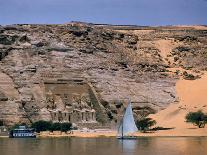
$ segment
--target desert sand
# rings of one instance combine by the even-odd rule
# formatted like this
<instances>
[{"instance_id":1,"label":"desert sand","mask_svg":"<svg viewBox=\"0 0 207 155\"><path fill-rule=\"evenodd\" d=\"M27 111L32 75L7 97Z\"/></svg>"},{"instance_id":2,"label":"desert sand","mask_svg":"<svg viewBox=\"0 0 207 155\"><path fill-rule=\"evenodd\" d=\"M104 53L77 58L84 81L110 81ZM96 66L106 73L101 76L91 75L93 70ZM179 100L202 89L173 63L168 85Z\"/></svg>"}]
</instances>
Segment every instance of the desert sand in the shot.
<instances>
[{"instance_id":1,"label":"desert sand","mask_svg":"<svg viewBox=\"0 0 207 155\"><path fill-rule=\"evenodd\" d=\"M206 96L207 88L207 73L203 74L200 79L194 80L187 80L181 79L177 81L176 88L177 93L180 101L177 104L173 103L167 108L166 109L161 111L154 115L149 116L157 121L157 126L160 126L170 128L176 128L174 129L165 131L161 131L154 134L157 135L167 135L172 136L170 135L189 136L207 136L207 128L201 129L199 129L191 124L185 122L185 117L188 112L191 112L201 110L204 112L207 112L207 94Z\"/></svg>"}]
</instances>

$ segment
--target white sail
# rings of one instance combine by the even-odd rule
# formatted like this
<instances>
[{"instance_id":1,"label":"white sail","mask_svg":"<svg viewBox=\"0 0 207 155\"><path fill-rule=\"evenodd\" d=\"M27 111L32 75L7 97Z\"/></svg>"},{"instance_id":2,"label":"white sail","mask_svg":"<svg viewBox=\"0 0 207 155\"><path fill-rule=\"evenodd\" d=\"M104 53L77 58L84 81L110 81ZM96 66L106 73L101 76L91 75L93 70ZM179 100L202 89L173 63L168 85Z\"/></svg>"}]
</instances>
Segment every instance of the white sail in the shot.
<instances>
[{"instance_id":1,"label":"white sail","mask_svg":"<svg viewBox=\"0 0 207 155\"><path fill-rule=\"evenodd\" d=\"M120 125L118 129L118 137L121 137L129 135L130 133L134 133L134 132L138 131L138 130L135 123L132 110L131 103L130 101L126 109L124 116Z\"/></svg>"}]
</instances>

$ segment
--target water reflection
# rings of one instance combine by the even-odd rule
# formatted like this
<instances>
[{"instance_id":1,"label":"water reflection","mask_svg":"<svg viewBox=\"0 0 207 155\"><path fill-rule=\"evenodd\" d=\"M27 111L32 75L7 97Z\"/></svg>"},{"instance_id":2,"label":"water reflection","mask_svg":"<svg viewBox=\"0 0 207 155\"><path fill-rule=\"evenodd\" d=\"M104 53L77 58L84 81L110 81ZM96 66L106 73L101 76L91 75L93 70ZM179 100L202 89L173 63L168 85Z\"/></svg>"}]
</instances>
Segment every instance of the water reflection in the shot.
<instances>
[{"instance_id":1,"label":"water reflection","mask_svg":"<svg viewBox=\"0 0 207 155\"><path fill-rule=\"evenodd\" d=\"M123 149L124 150L134 150L136 146L137 142L137 140L119 140L119 142L121 146Z\"/></svg>"},{"instance_id":2,"label":"water reflection","mask_svg":"<svg viewBox=\"0 0 207 155\"><path fill-rule=\"evenodd\" d=\"M128 155L133 154L137 144L137 140L132 140L128 139L130 140L118 140L119 142L119 149L121 146L122 154L127 154Z\"/></svg>"},{"instance_id":3,"label":"water reflection","mask_svg":"<svg viewBox=\"0 0 207 155\"><path fill-rule=\"evenodd\" d=\"M56 138L34 139L0 139L0 155L114 155L160 155L203 155L207 154L207 138L202 137L192 138L179 137L175 138L139 138L136 140L119 140L115 138Z\"/></svg>"}]
</instances>

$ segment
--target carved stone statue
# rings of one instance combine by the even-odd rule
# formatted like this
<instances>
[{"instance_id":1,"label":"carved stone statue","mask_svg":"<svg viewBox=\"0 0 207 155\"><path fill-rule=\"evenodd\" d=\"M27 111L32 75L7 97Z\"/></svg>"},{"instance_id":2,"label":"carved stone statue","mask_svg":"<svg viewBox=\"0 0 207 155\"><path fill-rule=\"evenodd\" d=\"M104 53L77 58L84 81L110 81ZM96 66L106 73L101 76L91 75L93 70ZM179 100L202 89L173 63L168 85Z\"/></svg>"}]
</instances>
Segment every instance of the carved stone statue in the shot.
<instances>
[{"instance_id":1,"label":"carved stone statue","mask_svg":"<svg viewBox=\"0 0 207 155\"><path fill-rule=\"evenodd\" d=\"M47 108L51 109L55 109L56 107L55 100L54 102L54 97L51 91L49 91L46 95Z\"/></svg>"}]
</instances>

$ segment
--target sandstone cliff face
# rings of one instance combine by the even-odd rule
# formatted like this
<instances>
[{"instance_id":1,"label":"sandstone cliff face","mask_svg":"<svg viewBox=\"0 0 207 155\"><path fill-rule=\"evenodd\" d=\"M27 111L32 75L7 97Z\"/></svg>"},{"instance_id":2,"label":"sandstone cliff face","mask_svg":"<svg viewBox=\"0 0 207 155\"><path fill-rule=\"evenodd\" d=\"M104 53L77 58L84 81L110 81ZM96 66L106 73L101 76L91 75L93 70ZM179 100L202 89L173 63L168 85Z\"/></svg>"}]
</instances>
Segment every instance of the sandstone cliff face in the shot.
<instances>
[{"instance_id":1,"label":"sandstone cliff face","mask_svg":"<svg viewBox=\"0 0 207 155\"><path fill-rule=\"evenodd\" d=\"M54 85L51 89L56 89L54 81L63 80L69 80L76 81L81 78L93 88L100 109L107 122L117 120L122 107L122 103L126 102L126 98L131 98L134 112L138 118L140 112L148 114L166 108L169 104L177 102L175 87L176 80L183 73L171 71L170 68L175 68L196 69L196 74L201 70L206 69L206 31L189 28L186 31L185 28L146 28L119 27L74 23L62 25L17 25L0 27L0 118L7 124L12 124L20 122L29 122L42 119L47 120L52 120L51 115L48 105L47 95L48 91L45 83L52 80ZM57 108L64 110L61 106L62 103L57 102ZM94 98L88 97L90 103ZM81 92L82 88L74 91ZM60 93L56 90L56 96ZM65 88L61 86L61 91ZM70 94L76 94L71 91Z\"/></svg>"}]
</instances>

